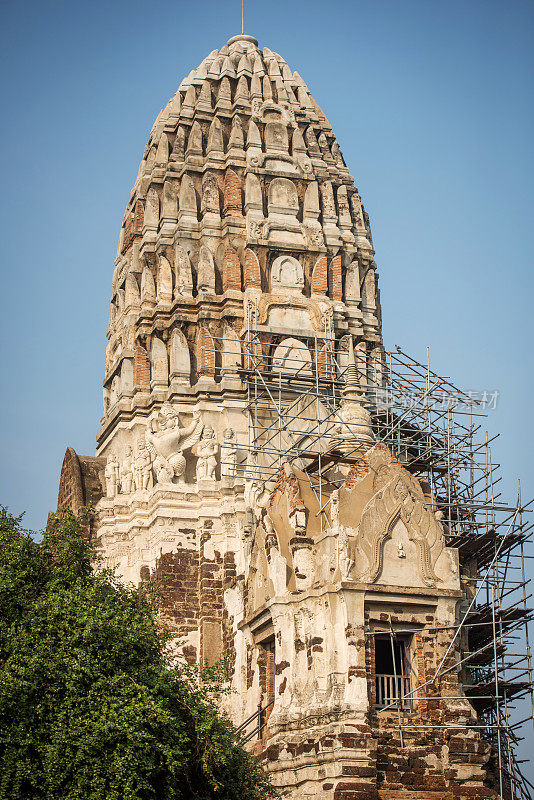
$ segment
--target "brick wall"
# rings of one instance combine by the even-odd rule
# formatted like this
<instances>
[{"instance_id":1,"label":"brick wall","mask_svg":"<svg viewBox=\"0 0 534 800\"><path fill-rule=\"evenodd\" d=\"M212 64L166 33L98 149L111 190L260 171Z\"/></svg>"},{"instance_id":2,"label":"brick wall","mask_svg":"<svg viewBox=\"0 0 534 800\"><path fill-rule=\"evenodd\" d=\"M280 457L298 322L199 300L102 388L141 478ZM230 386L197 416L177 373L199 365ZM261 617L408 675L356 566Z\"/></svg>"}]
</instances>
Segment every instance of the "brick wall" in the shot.
<instances>
[{"instance_id":1,"label":"brick wall","mask_svg":"<svg viewBox=\"0 0 534 800\"><path fill-rule=\"evenodd\" d=\"M66 451L61 470L58 495L57 512L69 510L77 515L85 508L94 506L104 495L104 488L102 484L101 476L105 467L106 459L101 457L87 456L79 456L70 446ZM90 539L93 531L93 514L87 514L82 521L84 538Z\"/></svg>"},{"instance_id":2,"label":"brick wall","mask_svg":"<svg viewBox=\"0 0 534 800\"><path fill-rule=\"evenodd\" d=\"M224 216L242 216L242 199L241 182L237 174L231 169L227 169L225 176L224 187Z\"/></svg>"},{"instance_id":3,"label":"brick wall","mask_svg":"<svg viewBox=\"0 0 534 800\"><path fill-rule=\"evenodd\" d=\"M259 261L255 253L250 248L246 248L245 252L244 271L244 288L254 288L261 289L261 277Z\"/></svg>"},{"instance_id":4,"label":"brick wall","mask_svg":"<svg viewBox=\"0 0 534 800\"><path fill-rule=\"evenodd\" d=\"M142 202L138 199L133 210L124 222L124 235L121 253L123 254L127 252L136 238L141 236L142 232L144 217L144 208Z\"/></svg>"},{"instance_id":5,"label":"brick wall","mask_svg":"<svg viewBox=\"0 0 534 800\"><path fill-rule=\"evenodd\" d=\"M136 343L134 353L134 386L144 386L149 387L151 374L150 359L147 350L138 343Z\"/></svg>"},{"instance_id":6,"label":"brick wall","mask_svg":"<svg viewBox=\"0 0 534 800\"><path fill-rule=\"evenodd\" d=\"M332 258L329 267L329 295L332 300L341 301L343 298L342 271L342 259L341 255L337 255Z\"/></svg>"},{"instance_id":7,"label":"brick wall","mask_svg":"<svg viewBox=\"0 0 534 800\"><path fill-rule=\"evenodd\" d=\"M264 367L264 353L262 344L257 336L252 336L252 340L245 339L243 346L244 357L243 361L245 370L252 370L257 369L261 371Z\"/></svg>"},{"instance_id":8,"label":"brick wall","mask_svg":"<svg viewBox=\"0 0 534 800\"><path fill-rule=\"evenodd\" d=\"M163 618L172 633L183 637L190 633L198 630L200 617L199 584L200 558L199 552L195 549L177 548L174 552L162 555L158 561L155 572L156 579L161 582L163 589ZM184 655L187 661L192 664L198 661L200 655L194 646L190 645L184 648Z\"/></svg>"},{"instance_id":9,"label":"brick wall","mask_svg":"<svg viewBox=\"0 0 534 800\"><path fill-rule=\"evenodd\" d=\"M179 639L193 632L199 632L199 649L189 643L182 652L190 664L207 661L210 665L227 653L231 664L235 656L232 632L232 621L228 618L224 603L224 590L235 578L236 572L234 554L230 552L223 556L216 550L213 558L208 557L206 546L212 536L212 524L209 520L200 531L200 548L194 546L190 549L178 546L174 552L160 556L154 574L163 587L162 616L170 631ZM196 545L196 530L183 531L190 540L192 545Z\"/></svg>"},{"instance_id":10,"label":"brick wall","mask_svg":"<svg viewBox=\"0 0 534 800\"><path fill-rule=\"evenodd\" d=\"M377 784L380 800L420 800L447 797L470 798L496 798L495 792L482 784L490 750L489 745L481 739L477 731L466 727L469 717L468 712L454 701L450 705L446 696L458 697L459 688L456 668L452 669L426 685L421 685L431 680L446 652L450 642L450 632L431 630L436 623L435 617L429 613L424 620L426 627L414 633L412 646L413 666L411 677L411 690L415 689L412 710L401 710L402 742L399 727L399 716L396 708L379 712L371 707L370 716L371 727L377 739ZM371 703L376 703L375 687L374 637L368 635L366 643L366 663ZM411 628L422 620L410 619L405 615L391 614L391 622L394 627ZM455 657L452 649L440 670L454 666ZM383 627L386 631L390 618L389 614L383 614ZM455 725L464 726L459 728L447 727Z\"/></svg>"},{"instance_id":11,"label":"brick wall","mask_svg":"<svg viewBox=\"0 0 534 800\"><path fill-rule=\"evenodd\" d=\"M319 379L331 378L335 377L334 364L330 348L325 344L319 346L317 353L317 370Z\"/></svg>"},{"instance_id":12,"label":"brick wall","mask_svg":"<svg viewBox=\"0 0 534 800\"><path fill-rule=\"evenodd\" d=\"M312 294L325 295L328 293L328 261L326 256L321 256L315 264L312 271L311 290Z\"/></svg>"},{"instance_id":13,"label":"brick wall","mask_svg":"<svg viewBox=\"0 0 534 800\"><path fill-rule=\"evenodd\" d=\"M76 514L84 507L84 497L82 477L80 462L76 453L73 448L69 447L66 451L61 469L57 508L60 510L70 510Z\"/></svg>"},{"instance_id":14,"label":"brick wall","mask_svg":"<svg viewBox=\"0 0 534 800\"><path fill-rule=\"evenodd\" d=\"M197 346L197 367L198 375L212 377L215 375L215 347L214 342L207 328L201 326L198 331Z\"/></svg>"},{"instance_id":15,"label":"brick wall","mask_svg":"<svg viewBox=\"0 0 534 800\"><path fill-rule=\"evenodd\" d=\"M241 265L237 251L231 247L227 247L224 255L222 269L222 282L223 292L230 290L241 291Z\"/></svg>"}]
</instances>

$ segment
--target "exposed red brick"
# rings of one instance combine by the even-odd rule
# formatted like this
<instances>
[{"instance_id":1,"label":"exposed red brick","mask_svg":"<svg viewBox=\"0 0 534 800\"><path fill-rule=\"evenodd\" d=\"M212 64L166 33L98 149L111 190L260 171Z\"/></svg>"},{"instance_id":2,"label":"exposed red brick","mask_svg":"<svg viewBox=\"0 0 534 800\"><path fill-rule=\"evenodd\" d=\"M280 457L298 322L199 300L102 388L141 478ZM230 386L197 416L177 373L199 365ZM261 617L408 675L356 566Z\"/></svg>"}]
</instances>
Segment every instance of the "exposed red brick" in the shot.
<instances>
[{"instance_id":1,"label":"exposed red brick","mask_svg":"<svg viewBox=\"0 0 534 800\"><path fill-rule=\"evenodd\" d=\"M222 269L222 277L223 291L232 290L241 290L241 266L237 251L231 247L227 247L224 255Z\"/></svg>"},{"instance_id":2,"label":"exposed red brick","mask_svg":"<svg viewBox=\"0 0 534 800\"><path fill-rule=\"evenodd\" d=\"M245 252L244 271L244 288L256 288L261 289L261 277L259 261L255 253L250 248L246 248Z\"/></svg>"},{"instance_id":3,"label":"exposed red brick","mask_svg":"<svg viewBox=\"0 0 534 800\"><path fill-rule=\"evenodd\" d=\"M370 468L368 459L369 451L366 455L361 457L351 468L346 478L344 486L347 488L352 488L368 473ZM402 467L400 463L389 450L386 445L381 442L379 442L373 446L372 450L381 450L385 452L389 463L397 466Z\"/></svg>"},{"instance_id":4,"label":"exposed red brick","mask_svg":"<svg viewBox=\"0 0 534 800\"><path fill-rule=\"evenodd\" d=\"M135 347L134 356L134 385L139 386L150 386L150 379L151 375L150 370L150 358L147 350L137 343Z\"/></svg>"},{"instance_id":5,"label":"exposed red brick","mask_svg":"<svg viewBox=\"0 0 534 800\"><path fill-rule=\"evenodd\" d=\"M341 301L343 297L342 276L342 259L341 255L336 255L331 261L329 267L329 295L332 300L337 300Z\"/></svg>"},{"instance_id":6,"label":"exposed red brick","mask_svg":"<svg viewBox=\"0 0 534 800\"><path fill-rule=\"evenodd\" d=\"M142 202L138 199L133 210L124 222L124 235L121 253L127 252L136 237L140 237L142 233L144 214L144 208Z\"/></svg>"},{"instance_id":7,"label":"exposed red brick","mask_svg":"<svg viewBox=\"0 0 534 800\"><path fill-rule=\"evenodd\" d=\"M262 344L258 337L256 335L252 335L243 339L244 363L244 368L247 370L263 370L265 366L265 362Z\"/></svg>"},{"instance_id":8,"label":"exposed red brick","mask_svg":"<svg viewBox=\"0 0 534 800\"><path fill-rule=\"evenodd\" d=\"M63 511L69 510L78 515L84 509L97 503L102 497L104 493L104 488L100 477L106 465L106 459L102 457L80 456L70 446L66 451L61 469L57 508L58 515ZM92 537L94 518L93 513L85 513L81 518L83 537L88 540ZM49 518L49 524L53 525L55 515L51 514Z\"/></svg>"},{"instance_id":9,"label":"exposed red brick","mask_svg":"<svg viewBox=\"0 0 534 800\"><path fill-rule=\"evenodd\" d=\"M242 216L242 199L241 182L237 174L231 169L227 169L225 176L224 189L224 212L225 216Z\"/></svg>"},{"instance_id":10,"label":"exposed red brick","mask_svg":"<svg viewBox=\"0 0 534 800\"><path fill-rule=\"evenodd\" d=\"M213 340L207 328L201 326L198 331L197 346L197 369L199 376L208 376L213 377L215 374L215 348Z\"/></svg>"},{"instance_id":11,"label":"exposed red brick","mask_svg":"<svg viewBox=\"0 0 534 800\"><path fill-rule=\"evenodd\" d=\"M317 349L317 369L319 378L322 379L335 377L334 366L331 349L324 344Z\"/></svg>"},{"instance_id":12,"label":"exposed red brick","mask_svg":"<svg viewBox=\"0 0 534 800\"><path fill-rule=\"evenodd\" d=\"M312 294L326 295L328 291L328 262L326 256L321 256L317 261L313 269L312 274L311 288Z\"/></svg>"}]
</instances>

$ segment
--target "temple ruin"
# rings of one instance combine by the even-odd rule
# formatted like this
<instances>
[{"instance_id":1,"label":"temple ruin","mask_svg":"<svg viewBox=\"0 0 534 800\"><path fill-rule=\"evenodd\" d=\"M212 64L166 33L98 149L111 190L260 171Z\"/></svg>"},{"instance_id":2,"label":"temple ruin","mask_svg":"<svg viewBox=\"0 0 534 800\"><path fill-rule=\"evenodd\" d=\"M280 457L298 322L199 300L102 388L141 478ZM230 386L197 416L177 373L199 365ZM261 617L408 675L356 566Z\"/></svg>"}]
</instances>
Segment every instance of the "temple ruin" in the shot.
<instances>
[{"instance_id":1,"label":"temple ruin","mask_svg":"<svg viewBox=\"0 0 534 800\"><path fill-rule=\"evenodd\" d=\"M243 34L210 53L187 77L155 121L124 215L113 276L103 391L103 413L95 457L83 457L68 449L61 474L58 508L94 507L87 529L107 564L135 585L153 575L165 577L165 619L183 656L191 663L229 659L232 690L224 707L248 747L261 756L283 796L295 800L415 800L531 798L515 752L522 718L532 717L532 666L527 624L531 617L524 554L530 528L521 495L509 504L498 494L498 470L482 432L484 408L444 378L398 349L388 352L382 342L378 277L369 220L332 128L301 77L277 54Z\"/></svg>"}]
</instances>

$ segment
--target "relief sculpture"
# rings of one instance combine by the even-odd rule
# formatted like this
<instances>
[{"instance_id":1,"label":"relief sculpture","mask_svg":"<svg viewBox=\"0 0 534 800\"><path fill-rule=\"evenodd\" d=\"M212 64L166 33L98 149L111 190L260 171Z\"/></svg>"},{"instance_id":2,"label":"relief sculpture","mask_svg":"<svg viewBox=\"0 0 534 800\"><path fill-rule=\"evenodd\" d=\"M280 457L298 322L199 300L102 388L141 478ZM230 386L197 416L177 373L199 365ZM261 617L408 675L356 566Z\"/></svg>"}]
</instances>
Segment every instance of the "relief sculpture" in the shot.
<instances>
[{"instance_id":1,"label":"relief sculpture","mask_svg":"<svg viewBox=\"0 0 534 800\"><path fill-rule=\"evenodd\" d=\"M418 482L405 470L400 467L384 463L371 464L375 471L374 487L375 493L363 510L358 532L358 545L368 561L367 569L360 574L360 579L374 583L382 572L384 544L391 537L394 525L399 520L405 525L409 540L414 543L418 556L418 565L423 582L428 586L435 586L438 579L434 571L434 565L445 547L442 527L432 512L426 505L422 490ZM402 558L405 554L403 549L398 555ZM380 459L379 454L375 452L375 459Z\"/></svg>"},{"instance_id":2,"label":"relief sculpture","mask_svg":"<svg viewBox=\"0 0 534 800\"><path fill-rule=\"evenodd\" d=\"M192 421L185 427L180 426L178 414L170 404L163 404L159 416L150 420L146 433L146 448L154 457L154 470L157 483L170 483L176 477L180 478L185 474L186 460L183 451L194 446L199 441L203 428L199 412L194 412Z\"/></svg>"}]
</instances>

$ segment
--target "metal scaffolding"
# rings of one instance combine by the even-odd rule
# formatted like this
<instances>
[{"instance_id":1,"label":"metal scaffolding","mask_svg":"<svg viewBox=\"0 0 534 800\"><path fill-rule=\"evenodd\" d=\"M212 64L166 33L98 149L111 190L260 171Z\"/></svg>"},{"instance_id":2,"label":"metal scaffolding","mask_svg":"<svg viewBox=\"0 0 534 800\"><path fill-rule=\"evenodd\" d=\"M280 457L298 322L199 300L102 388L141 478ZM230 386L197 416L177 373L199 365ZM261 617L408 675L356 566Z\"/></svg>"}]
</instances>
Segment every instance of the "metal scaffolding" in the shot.
<instances>
[{"instance_id":1,"label":"metal scaffolding","mask_svg":"<svg viewBox=\"0 0 534 800\"><path fill-rule=\"evenodd\" d=\"M357 462L362 450L359 432L342 414L344 392L350 377L357 378L362 403L370 411L376 439L385 444L404 467L422 483L444 528L446 544L458 550L462 584L466 598L457 624L451 631L449 646L434 675L424 683L412 682L409 693L404 688L377 712L395 709L401 738L411 730L435 727L407 720L400 711L447 672L457 669L464 694L477 714L475 719L452 728L477 728L493 746L494 771L501 796L513 800L532 800L534 787L522 773L515 749L522 738L522 725L534 722L533 669L528 627L532 614L526 561L533 556L524 552L534 525L526 520L531 503L523 503L519 487L515 503L506 503L500 492L499 466L492 458L492 442L482 430L487 404L496 401L494 396L475 398L455 387L449 378L439 376L426 364L419 363L399 349L387 353L375 346L372 350L363 342L356 346L352 365L346 337L335 340L332 319L325 314L323 330L311 333L286 331L276 337L271 329L258 324L255 306L250 303L240 347L241 367L236 367L246 401L240 401L249 418L248 443L239 447L245 454L236 470L246 479L270 491L284 461L294 465L306 475L317 500L321 527L330 527L329 505L332 488L342 487L349 467ZM228 353L229 341L214 339L215 353ZM412 632L390 628L382 630L394 637ZM528 714L517 710L518 701L528 699ZM417 628L436 637L442 628ZM407 685L395 675L395 686Z\"/></svg>"}]
</instances>

